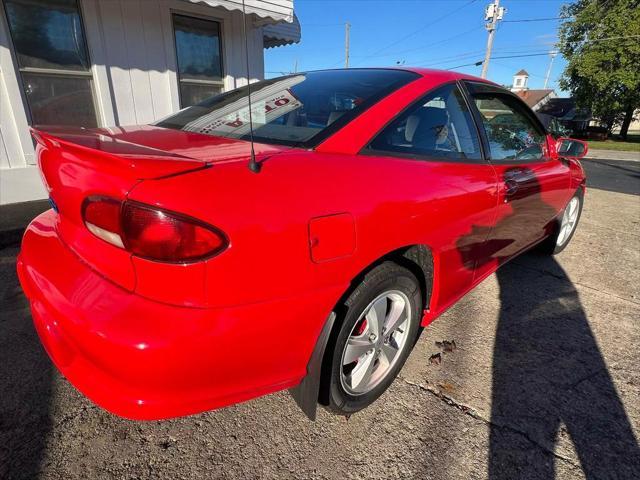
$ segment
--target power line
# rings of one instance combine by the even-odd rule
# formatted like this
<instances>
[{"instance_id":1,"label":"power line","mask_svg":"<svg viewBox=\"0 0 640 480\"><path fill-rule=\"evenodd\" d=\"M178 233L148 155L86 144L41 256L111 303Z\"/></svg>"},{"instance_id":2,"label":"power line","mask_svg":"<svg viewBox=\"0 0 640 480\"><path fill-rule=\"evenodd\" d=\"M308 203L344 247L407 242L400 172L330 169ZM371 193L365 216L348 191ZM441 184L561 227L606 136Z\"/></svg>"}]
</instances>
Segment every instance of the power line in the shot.
<instances>
[{"instance_id":1,"label":"power line","mask_svg":"<svg viewBox=\"0 0 640 480\"><path fill-rule=\"evenodd\" d=\"M475 27L472 29L438 41L423 46L391 53L378 55L372 55L358 56L350 55L350 58L358 58L358 64L362 64L365 60L373 58L378 58L385 57L396 56L415 51L423 50L423 49L432 47L439 44L445 43L456 38L463 36L483 28L482 26L478 27ZM331 64L327 68L331 68L343 63L344 60L340 60ZM416 63L415 61L410 63Z\"/></svg>"},{"instance_id":2,"label":"power line","mask_svg":"<svg viewBox=\"0 0 640 480\"><path fill-rule=\"evenodd\" d=\"M403 54L422 50L438 45L474 32L483 28L483 26L478 26L466 31L444 39L418 47L384 54L376 55L375 56L371 55L362 57L364 61L364 59L385 57L402 55Z\"/></svg>"},{"instance_id":3,"label":"power line","mask_svg":"<svg viewBox=\"0 0 640 480\"><path fill-rule=\"evenodd\" d=\"M516 23L533 22L548 21L559 20L563 20L570 19L567 17L549 17L545 18L524 19L508 20L504 20L503 23Z\"/></svg>"},{"instance_id":4,"label":"power line","mask_svg":"<svg viewBox=\"0 0 640 480\"><path fill-rule=\"evenodd\" d=\"M525 54L521 55L501 56L492 57L492 59L514 58L518 58L536 56L548 55L550 53L547 51L543 53ZM462 67L467 66L478 66L482 65L483 61L482 60L478 61L455 66L453 67L447 67L446 70L451 70ZM438 65L444 63L449 63L453 60L449 60L447 61L438 62L430 64L424 64L425 67Z\"/></svg>"},{"instance_id":5,"label":"power line","mask_svg":"<svg viewBox=\"0 0 640 480\"><path fill-rule=\"evenodd\" d=\"M502 62L495 62L495 65L507 69L507 68L512 71L522 68L522 66L517 66L510 63L509 64ZM529 68L528 70L527 68L527 74L528 72L529 76L539 78L544 80L545 76L538 73L532 73Z\"/></svg>"},{"instance_id":6,"label":"power line","mask_svg":"<svg viewBox=\"0 0 640 480\"><path fill-rule=\"evenodd\" d=\"M453 61L460 60L471 57L475 56L479 56L479 53L471 53L450 57L444 57L440 60L436 62L417 64L420 66L426 66L439 65L445 63L449 63ZM491 57L496 59L507 58L518 58L522 57L531 56L545 55L550 52L546 51L544 52L537 52L533 54L526 54L505 56Z\"/></svg>"},{"instance_id":7,"label":"power line","mask_svg":"<svg viewBox=\"0 0 640 480\"><path fill-rule=\"evenodd\" d=\"M493 57L491 58L500 59L516 58L531 57L536 56L549 55L549 51L542 53L523 54L521 55L499 56Z\"/></svg>"},{"instance_id":8,"label":"power line","mask_svg":"<svg viewBox=\"0 0 640 480\"><path fill-rule=\"evenodd\" d=\"M498 56L492 57L492 59L502 59L517 58L521 58L539 56L545 56L550 54L549 50L544 52L534 53L512 55L508 55ZM634 35L630 36L610 37L601 39L597 39L597 41L609 40L618 39L623 39L640 38L640 35ZM449 63L445 61L446 62L437 62L440 63ZM456 66L451 68L457 68ZM461 54L462 56L466 54Z\"/></svg>"},{"instance_id":9,"label":"power line","mask_svg":"<svg viewBox=\"0 0 640 480\"><path fill-rule=\"evenodd\" d=\"M331 23L321 24L323 23L317 24L307 23L303 23L301 24L305 27L303 28L314 27L344 27L344 23Z\"/></svg>"},{"instance_id":10,"label":"power line","mask_svg":"<svg viewBox=\"0 0 640 480\"><path fill-rule=\"evenodd\" d=\"M401 38L365 57L364 59L374 57L385 50L402 42L409 38L410 38L423 31L429 27L434 25L444 19L452 15L476 2L478 0L471 0L463 5L451 11L424 25L418 29Z\"/></svg>"},{"instance_id":11,"label":"power line","mask_svg":"<svg viewBox=\"0 0 640 480\"><path fill-rule=\"evenodd\" d=\"M456 66L447 68L447 69L444 70L453 70L457 68L461 68L467 66L478 66L482 65L483 62L481 61L477 61L479 62L470 63Z\"/></svg>"}]
</instances>

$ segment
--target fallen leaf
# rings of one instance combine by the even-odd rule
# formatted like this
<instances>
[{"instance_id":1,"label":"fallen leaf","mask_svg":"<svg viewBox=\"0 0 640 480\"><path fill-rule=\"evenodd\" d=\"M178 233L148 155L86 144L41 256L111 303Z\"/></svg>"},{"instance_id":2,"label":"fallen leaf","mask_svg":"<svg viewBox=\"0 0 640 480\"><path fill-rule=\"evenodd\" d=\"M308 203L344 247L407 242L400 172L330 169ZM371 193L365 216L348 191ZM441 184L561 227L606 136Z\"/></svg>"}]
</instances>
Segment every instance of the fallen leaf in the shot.
<instances>
[{"instance_id":1,"label":"fallen leaf","mask_svg":"<svg viewBox=\"0 0 640 480\"><path fill-rule=\"evenodd\" d=\"M434 365L438 365L440 364L442 360L441 353L437 353L432 355L431 356L429 359L430 364Z\"/></svg>"}]
</instances>

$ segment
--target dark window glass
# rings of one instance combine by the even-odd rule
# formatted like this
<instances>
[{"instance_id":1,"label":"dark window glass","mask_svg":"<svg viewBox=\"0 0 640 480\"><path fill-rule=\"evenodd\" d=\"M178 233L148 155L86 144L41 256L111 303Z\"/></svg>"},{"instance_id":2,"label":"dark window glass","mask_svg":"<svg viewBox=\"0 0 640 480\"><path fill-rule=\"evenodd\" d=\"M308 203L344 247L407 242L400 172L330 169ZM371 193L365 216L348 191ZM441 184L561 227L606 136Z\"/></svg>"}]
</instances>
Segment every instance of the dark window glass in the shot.
<instances>
[{"instance_id":1,"label":"dark window glass","mask_svg":"<svg viewBox=\"0 0 640 480\"><path fill-rule=\"evenodd\" d=\"M512 161L533 161L543 159L546 140L544 132L531 119L525 112L523 106L514 98L509 95L494 93L475 93L474 97L475 103L480 112L483 124L489 143L491 160L507 162Z\"/></svg>"},{"instance_id":2,"label":"dark window glass","mask_svg":"<svg viewBox=\"0 0 640 480\"><path fill-rule=\"evenodd\" d=\"M181 15L174 14L173 17L181 103L183 107L195 104L223 90L223 71L222 64L220 26L218 22Z\"/></svg>"},{"instance_id":3,"label":"dark window glass","mask_svg":"<svg viewBox=\"0 0 640 480\"><path fill-rule=\"evenodd\" d=\"M30 112L31 123L36 125L55 124L93 127L97 126L97 118L93 95L92 79L90 65L80 13L76 0L4 0L10 32L18 64L24 92Z\"/></svg>"},{"instance_id":4,"label":"dark window glass","mask_svg":"<svg viewBox=\"0 0 640 480\"><path fill-rule=\"evenodd\" d=\"M420 157L426 157L479 160L481 156L479 141L471 115L457 86L451 84L430 93L401 115L376 136L366 149L381 152L395 153Z\"/></svg>"},{"instance_id":5,"label":"dark window glass","mask_svg":"<svg viewBox=\"0 0 640 480\"><path fill-rule=\"evenodd\" d=\"M81 77L63 77L56 75L50 75L22 73L24 88L34 125L70 124L89 127L97 127L96 116L93 101L91 78Z\"/></svg>"},{"instance_id":6,"label":"dark window glass","mask_svg":"<svg viewBox=\"0 0 640 480\"><path fill-rule=\"evenodd\" d=\"M311 147L316 145L338 128L346 124L371 105L401 86L417 78L417 74L408 71L377 69L351 69L344 70L309 72L253 83L251 87L252 114L255 140L260 142ZM249 122L248 91L246 86L201 102L159 122L158 126L226 137L249 139Z\"/></svg>"},{"instance_id":7,"label":"dark window glass","mask_svg":"<svg viewBox=\"0 0 640 480\"><path fill-rule=\"evenodd\" d=\"M77 6L76 0L6 0L5 3L10 30L20 68L27 67L86 71L90 68L82 24Z\"/></svg>"},{"instance_id":8,"label":"dark window glass","mask_svg":"<svg viewBox=\"0 0 640 480\"><path fill-rule=\"evenodd\" d=\"M222 85L193 84L185 82L180 82L180 90L181 104L184 106L194 105L208 98L216 95L222 92Z\"/></svg>"}]
</instances>

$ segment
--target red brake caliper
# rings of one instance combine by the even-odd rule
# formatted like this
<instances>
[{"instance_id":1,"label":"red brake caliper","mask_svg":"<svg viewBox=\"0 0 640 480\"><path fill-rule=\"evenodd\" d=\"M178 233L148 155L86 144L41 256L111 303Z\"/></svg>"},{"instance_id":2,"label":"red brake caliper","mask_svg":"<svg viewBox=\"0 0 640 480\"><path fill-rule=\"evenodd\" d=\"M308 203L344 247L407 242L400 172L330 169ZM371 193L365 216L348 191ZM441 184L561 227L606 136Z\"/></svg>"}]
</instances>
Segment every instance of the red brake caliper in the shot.
<instances>
[{"instance_id":1,"label":"red brake caliper","mask_svg":"<svg viewBox=\"0 0 640 480\"><path fill-rule=\"evenodd\" d=\"M354 336L359 336L363 334L367 327L367 322L366 318L363 318L359 323L354 330Z\"/></svg>"}]
</instances>

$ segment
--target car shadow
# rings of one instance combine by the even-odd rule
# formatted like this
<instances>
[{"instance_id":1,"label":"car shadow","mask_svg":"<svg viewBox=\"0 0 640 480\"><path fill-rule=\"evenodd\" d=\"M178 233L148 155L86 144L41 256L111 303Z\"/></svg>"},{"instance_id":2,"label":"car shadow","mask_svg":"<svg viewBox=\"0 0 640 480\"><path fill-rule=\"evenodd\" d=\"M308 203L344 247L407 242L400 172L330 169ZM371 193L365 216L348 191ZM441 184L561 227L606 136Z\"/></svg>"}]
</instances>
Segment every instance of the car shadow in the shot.
<instances>
[{"instance_id":1,"label":"car shadow","mask_svg":"<svg viewBox=\"0 0 640 480\"><path fill-rule=\"evenodd\" d=\"M517 245L518 234L532 228L526 223L539 219L540 214L551 219L557 211L544 202L539 181L532 175L525 197L512 202L512 211L492 227L473 227L472 234L459 239L457 244L462 263L480 268L487 262L502 266L496 272L499 288L500 308L493 353L489 459L489 479L504 480L516 478L555 478L553 457L567 459L568 455L558 452L567 448L566 436L572 441L586 478L640 478L640 449L601 352L591 329L577 291L569 277L553 256L536 253L529 253L507 262L523 245ZM486 231L486 241L480 244L469 243L468 238L477 238L480 229ZM555 230L555 221L544 227L549 234Z\"/></svg>"},{"instance_id":2,"label":"car shadow","mask_svg":"<svg viewBox=\"0 0 640 480\"><path fill-rule=\"evenodd\" d=\"M21 478L37 478L46 451L48 434L51 429L50 410L52 391L53 367L40 343L33 325L27 301L20 288L16 274L15 263L16 247L0 248L0 465L0 478L6 480Z\"/></svg>"},{"instance_id":3,"label":"car shadow","mask_svg":"<svg viewBox=\"0 0 640 480\"><path fill-rule=\"evenodd\" d=\"M554 478L554 464L543 457L558 452L558 441L567 435L573 444L586 478L640 478L640 449L601 352L591 329L577 291L567 274L553 257L528 254L498 269L497 275L500 291L500 311L493 353L492 394L489 463L489 478L493 480L512 479L516 471L518 478ZM513 432L518 432L539 447L542 456L535 457L529 449L513 447Z\"/></svg>"}]
</instances>

